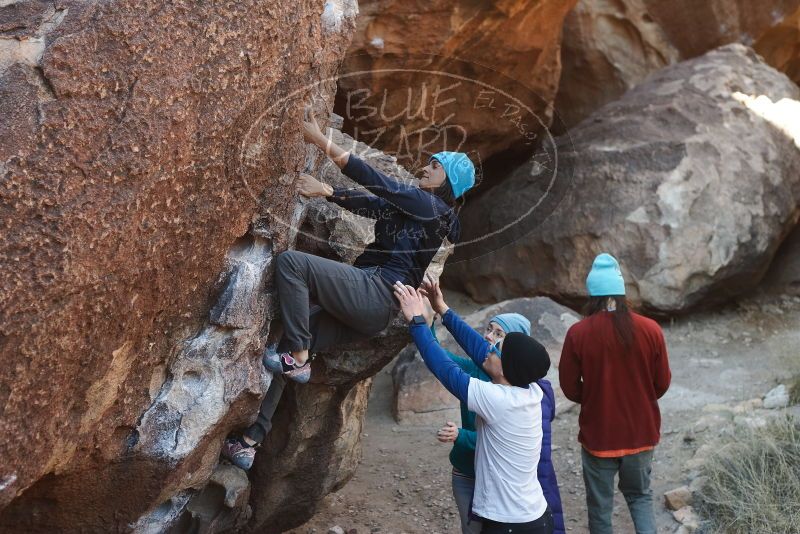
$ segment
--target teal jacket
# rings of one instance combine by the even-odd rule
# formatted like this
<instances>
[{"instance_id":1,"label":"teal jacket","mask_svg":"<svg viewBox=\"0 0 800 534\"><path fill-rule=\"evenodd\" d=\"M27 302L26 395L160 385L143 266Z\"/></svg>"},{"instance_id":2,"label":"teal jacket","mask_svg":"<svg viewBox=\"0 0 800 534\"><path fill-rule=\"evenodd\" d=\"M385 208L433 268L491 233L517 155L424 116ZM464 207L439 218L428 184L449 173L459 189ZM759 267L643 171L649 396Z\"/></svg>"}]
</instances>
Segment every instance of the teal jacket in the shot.
<instances>
[{"instance_id":1,"label":"teal jacket","mask_svg":"<svg viewBox=\"0 0 800 534\"><path fill-rule=\"evenodd\" d=\"M449 455L449 459L453 467L466 476L475 478L474 462L476 443L475 413L468 410L467 406L464 402L460 402L461 424L458 435ZM466 373L471 377L487 382L491 381L490 377L469 358L459 356L445 349L446 354L453 361ZM436 339L435 327L431 326L431 331Z\"/></svg>"},{"instance_id":2,"label":"teal jacket","mask_svg":"<svg viewBox=\"0 0 800 534\"><path fill-rule=\"evenodd\" d=\"M460 408L462 425L449 455L450 462L456 470L469 477L475 478L474 462L476 441L475 413L468 410L467 406L464 402L460 402ZM489 376L470 359L458 356L446 351L449 357L466 373L485 382L491 382Z\"/></svg>"}]
</instances>

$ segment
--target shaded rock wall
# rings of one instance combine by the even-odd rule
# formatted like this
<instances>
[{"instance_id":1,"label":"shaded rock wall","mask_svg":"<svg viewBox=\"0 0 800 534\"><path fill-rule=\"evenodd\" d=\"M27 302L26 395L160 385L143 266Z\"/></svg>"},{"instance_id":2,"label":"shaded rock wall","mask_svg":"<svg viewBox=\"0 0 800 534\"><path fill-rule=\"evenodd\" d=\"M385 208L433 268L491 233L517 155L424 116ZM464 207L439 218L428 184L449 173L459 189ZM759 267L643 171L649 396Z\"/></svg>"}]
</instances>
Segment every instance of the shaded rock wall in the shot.
<instances>
[{"instance_id":1,"label":"shaded rock wall","mask_svg":"<svg viewBox=\"0 0 800 534\"><path fill-rule=\"evenodd\" d=\"M546 294L568 302L583 300L585 276L596 253L609 252L621 259L630 299L654 312L675 313L713 304L757 286L778 246L800 216L800 154L796 118L800 90L784 75L767 66L752 50L741 45L729 45L659 72L558 139L560 180L563 196L554 212L532 222L518 217L542 195L533 176L539 163L534 159L519 169L491 195L492 202L468 205L463 216L465 240L510 226L492 239L494 243L511 243L479 258L452 264L445 275L447 281L465 289L472 297L486 302L519 295Z\"/></svg>"},{"instance_id":2,"label":"shaded rock wall","mask_svg":"<svg viewBox=\"0 0 800 534\"><path fill-rule=\"evenodd\" d=\"M336 110L345 117L345 130L359 138L401 158L401 163L411 169L426 165L429 154L445 149L474 151L473 157L482 161L496 153L514 147L530 152L537 138L550 123L552 116L551 104L556 92L560 70L560 41L562 21L576 0L495 0L484 2L457 0L439 0L432 2L397 0L367 0L360 3L361 12L356 33L344 64ZM529 106L532 113L525 111L521 106ZM503 97L504 91L515 98Z\"/></svg>"},{"instance_id":3,"label":"shaded rock wall","mask_svg":"<svg viewBox=\"0 0 800 534\"><path fill-rule=\"evenodd\" d=\"M763 286L771 292L800 296L800 227L796 227L781 245L767 273L764 278Z\"/></svg>"},{"instance_id":4,"label":"shaded rock wall","mask_svg":"<svg viewBox=\"0 0 800 534\"><path fill-rule=\"evenodd\" d=\"M562 49L562 71L556 103L556 113L567 127L572 127L606 103L614 100L656 70L685 59L693 58L721 45L738 42L753 46L771 65L788 74L797 82L798 40L798 0L773 0L754 2L747 0L581 0L565 19Z\"/></svg>"},{"instance_id":5,"label":"shaded rock wall","mask_svg":"<svg viewBox=\"0 0 800 534\"><path fill-rule=\"evenodd\" d=\"M781 22L757 38L753 46L771 65L785 73L796 83L800 85L800 6L793 13L783 18Z\"/></svg>"}]
</instances>

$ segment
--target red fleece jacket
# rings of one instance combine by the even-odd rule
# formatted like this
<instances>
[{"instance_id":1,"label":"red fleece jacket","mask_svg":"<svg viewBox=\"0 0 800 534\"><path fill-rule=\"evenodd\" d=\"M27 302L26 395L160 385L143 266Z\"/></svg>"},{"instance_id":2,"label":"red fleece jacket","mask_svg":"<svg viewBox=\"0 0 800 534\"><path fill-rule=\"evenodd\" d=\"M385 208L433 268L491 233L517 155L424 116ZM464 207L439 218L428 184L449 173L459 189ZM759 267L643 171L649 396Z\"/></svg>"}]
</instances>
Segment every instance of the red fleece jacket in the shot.
<instances>
[{"instance_id":1,"label":"red fleece jacket","mask_svg":"<svg viewBox=\"0 0 800 534\"><path fill-rule=\"evenodd\" d=\"M567 333L559 365L560 386L567 398L581 405L578 440L590 451L609 451L632 450L655 446L659 442L661 417L657 400L667 391L671 378L667 352L662 330L657 322L632 312L635 336L634 345L630 353L625 354L615 332L610 312L600 312L584 319L571 327Z\"/></svg>"}]
</instances>

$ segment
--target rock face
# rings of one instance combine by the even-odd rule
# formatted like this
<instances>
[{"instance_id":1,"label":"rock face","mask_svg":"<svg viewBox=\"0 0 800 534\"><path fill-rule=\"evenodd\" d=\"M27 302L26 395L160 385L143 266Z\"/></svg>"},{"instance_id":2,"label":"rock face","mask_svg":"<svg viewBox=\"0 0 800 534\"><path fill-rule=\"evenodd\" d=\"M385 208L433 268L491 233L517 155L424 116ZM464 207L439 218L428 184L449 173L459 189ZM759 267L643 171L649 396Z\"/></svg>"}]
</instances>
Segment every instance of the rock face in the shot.
<instances>
[{"instance_id":1,"label":"rock face","mask_svg":"<svg viewBox=\"0 0 800 534\"><path fill-rule=\"evenodd\" d=\"M259 362L275 314L271 265L276 254L292 246L313 205L297 201L292 183L298 171L317 171L320 162L303 145L300 126L302 103L313 101L322 117L332 106L335 74L355 26L356 2L241 2L216 5L181 2L0 2L0 224L0 359L0 530L20 532L86 531L90 532L249 529L274 533L305 520L323 495L348 479L359 457L360 426L371 376L406 343L405 330L396 328L383 336L318 358L313 385L295 391L291 386L277 416L271 443L248 478L217 462L222 438L252 421L271 378ZM323 219L321 238L332 252L342 240L370 232ZM279 451L286 453L278 463L270 458ZM282 499L295 503L287 514Z\"/></svg>"},{"instance_id":2,"label":"rock face","mask_svg":"<svg viewBox=\"0 0 800 534\"><path fill-rule=\"evenodd\" d=\"M529 150L552 120L551 104L555 95L560 71L560 35L564 17L576 0L494 0L487 2L456 0L417 1L397 0L367 0L361 2L357 31L343 68L336 110L345 117L345 130L371 145L398 156L402 164L411 169L427 164L429 155L440 150L469 150L478 161L510 148Z\"/></svg>"},{"instance_id":3,"label":"rock face","mask_svg":"<svg viewBox=\"0 0 800 534\"><path fill-rule=\"evenodd\" d=\"M559 179L566 192L554 212L533 222L519 218L519 213L542 195L532 176L535 160L517 170L502 186L490 191L490 202L468 205L463 215L465 240L512 225L492 239L495 244L512 243L478 258L451 265L445 279L464 288L475 300L487 301L529 294L544 294L575 302L583 300L585 276L595 255L604 251L616 255L622 263L630 298L650 311L674 313L726 299L758 284L778 246L797 220L800 195L800 155L795 114L800 91L787 77L768 66L749 48L730 44L698 58L664 69L585 121L559 140Z\"/></svg>"},{"instance_id":4,"label":"rock face","mask_svg":"<svg viewBox=\"0 0 800 534\"><path fill-rule=\"evenodd\" d=\"M394 415L398 422L408 424L442 424L447 420L460 421L459 403L432 375L413 345L409 345L400 354L392 372L394 387ZM558 413L571 404L559 391L557 367L567 330L581 318L575 312L545 297L533 297L508 300L481 309L464 317L468 324L482 332L492 317L504 313L520 313L531 321L532 335L546 347L553 363L548 378L556 387ZM439 322L436 332L442 346L455 354L464 356L463 352L447 330Z\"/></svg>"},{"instance_id":5,"label":"rock face","mask_svg":"<svg viewBox=\"0 0 800 534\"><path fill-rule=\"evenodd\" d=\"M565 19L562 49L563 66L556 103L557 114L567 127L572 127L606 103L614 100L654 71L682 60L696 57L716 47L737 42L753 46L773 66L798 80L800 13L794 11L800 8L799 0L772 0L757 2L746 0L714 0L703 2L688 0L581 0Z\"/></svg>"}]
</instances>

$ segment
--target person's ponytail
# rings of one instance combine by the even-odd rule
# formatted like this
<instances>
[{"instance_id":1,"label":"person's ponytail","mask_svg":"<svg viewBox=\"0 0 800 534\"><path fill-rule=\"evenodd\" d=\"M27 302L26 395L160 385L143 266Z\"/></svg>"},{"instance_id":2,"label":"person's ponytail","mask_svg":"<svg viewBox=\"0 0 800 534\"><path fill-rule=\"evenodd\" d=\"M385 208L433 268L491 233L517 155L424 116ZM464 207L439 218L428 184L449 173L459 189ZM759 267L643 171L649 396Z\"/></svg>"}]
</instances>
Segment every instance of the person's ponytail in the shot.
<instances>
[{"instance_id":1,"label":"person's ponytail","mask_svg":"<svg viewBox=\"0 0 800 534\"><path fill-rule=\"evenodd\" d=\"M590 316L600 312L607 311L611 314L612 321L617 339L624 349L626 354L632 349L635 340L633 320L628 302L624 296L600 296L590 298L583 310L584 316ZM613 300L616 308L612 311L608 311L608 302L609 298Z\"/></svg>"}]
</instances>

